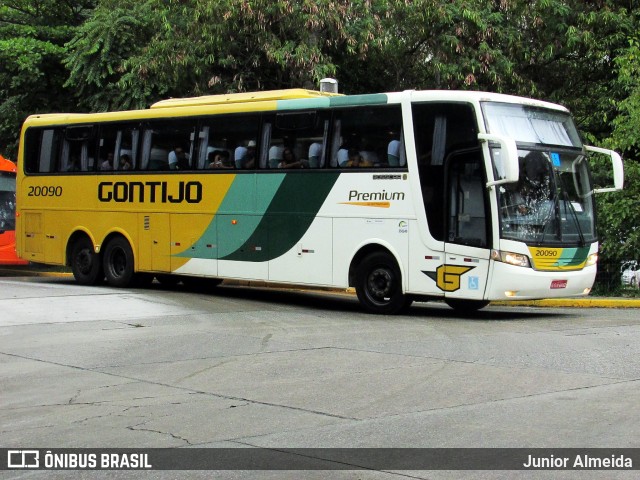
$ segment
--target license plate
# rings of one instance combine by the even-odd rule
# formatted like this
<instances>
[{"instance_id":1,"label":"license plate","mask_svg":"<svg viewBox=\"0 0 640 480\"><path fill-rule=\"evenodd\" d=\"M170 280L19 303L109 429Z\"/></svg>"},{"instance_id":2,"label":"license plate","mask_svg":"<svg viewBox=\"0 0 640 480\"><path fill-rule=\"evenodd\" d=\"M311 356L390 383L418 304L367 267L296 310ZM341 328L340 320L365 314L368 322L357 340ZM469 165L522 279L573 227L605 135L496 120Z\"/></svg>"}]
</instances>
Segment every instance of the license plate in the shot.
<instances>
[{"instance_id":1,"label":"license plate","mask_svg":"<svg viewBox=\"0 0 640 480\"><path fill-rule=\"evenodd\" d=\"M567 280L552 280L550 288L553 289L563 289L567 287Z\"/></svg>"}]
</instances>

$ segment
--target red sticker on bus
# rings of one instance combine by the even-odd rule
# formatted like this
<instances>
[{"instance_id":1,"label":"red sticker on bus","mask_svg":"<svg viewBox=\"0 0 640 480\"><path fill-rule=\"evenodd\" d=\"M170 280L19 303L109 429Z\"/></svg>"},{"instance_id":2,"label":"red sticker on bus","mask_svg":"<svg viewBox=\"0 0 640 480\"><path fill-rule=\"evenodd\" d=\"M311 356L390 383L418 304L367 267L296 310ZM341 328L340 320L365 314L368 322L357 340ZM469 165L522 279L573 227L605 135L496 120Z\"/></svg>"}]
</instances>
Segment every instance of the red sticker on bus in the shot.
<instances>
[{"instance_id":1,"label":"red sticker on bus","mask_svg":"<svg viewBox=\"0 0 640 480\"><path fill-rule=\"evenodd\" d=\"M563 289L567 287L567 280L552 280L550 288L553 289Z\"/></svg>"}]
</instances>

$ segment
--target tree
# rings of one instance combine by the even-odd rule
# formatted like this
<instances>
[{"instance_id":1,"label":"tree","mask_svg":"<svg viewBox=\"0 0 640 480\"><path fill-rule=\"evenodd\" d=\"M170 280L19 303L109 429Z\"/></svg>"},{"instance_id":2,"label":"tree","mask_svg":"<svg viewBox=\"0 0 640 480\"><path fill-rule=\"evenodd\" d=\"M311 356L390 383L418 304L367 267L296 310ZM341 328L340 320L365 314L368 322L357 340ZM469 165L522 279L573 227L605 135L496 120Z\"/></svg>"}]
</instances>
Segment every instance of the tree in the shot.
<instances>
[{"instance_id":1,"label":"tree","mask_svg":"<svg viewBox=\"0 0 640 480\"><path fill-rule=\"evenodd\" d=\"M72 37L74 28L82 22L93 4L93 0L5 0L0 8L0 145L8 156L15 157L21 122L30 114L43 112L73 110L74 106L72 91L66 91L63 87L67 74L62 62L66 52L65 43Z\"/></svg>"},{"instance_id":2,"label":"tree","mask_svg":"<svg viewBox=\"0 0 640 480\"><path fill-rule=\"evenodd\" d=\"M383 37L366 58L352 56L343 59L338 70L339 76L350 89L361 91L390 91L408 89L485 89L495 91L507 90L506 85L511 83L514 63L504 51L505 39L512 35L513 28L508 21L506 2L488 2L484 0L470 0L454 2L445 2L434 0L417 0L389 2L389 9L383 20Z\"/></svg>"},{"instance_id":3,"label":"tree","mask_svg":"<svg viewBox=\"0 0 640 480\"><path fill-rule=\"evenodd\" d=\"M640 138L638 131L640 120L640 38L634 35L629 38L627 47L621 50L615 61L617 76L616 84L618 89L624 92L622 100L614 101L618 112L612 122L613 128L611 136L607 141L608 146L621 152L625 160L625 189L615 194L598 197L599 220L598 225L600 235L602 239L601 252L603 271L619 282L619 268L623 261L640 259ZM595 172L596 177L606 170L606 166L596 165Z\"/></svg>"},{"instance_id":4,"label":"tree","mask_svg":"<svg viewBox=\"0 0 640 480\"><path fill-rule=\"evenodd\" d=\"M349 55L360 55L381 38L381 12L387 8L389 2L378 0L343 1L329 0L302 1L286 0L222 0L214 2L202 2L194 0L148 0L142 3L131 0L103 0L92 16L79 30L71 43L66 63L71 72L67 85L78 90L85 106L95 110L141 107L166 96L184 96L250 90L316 86L318 79L336 73L336 61L330 54L338 50Z\"/></svg>"}]
</instances>

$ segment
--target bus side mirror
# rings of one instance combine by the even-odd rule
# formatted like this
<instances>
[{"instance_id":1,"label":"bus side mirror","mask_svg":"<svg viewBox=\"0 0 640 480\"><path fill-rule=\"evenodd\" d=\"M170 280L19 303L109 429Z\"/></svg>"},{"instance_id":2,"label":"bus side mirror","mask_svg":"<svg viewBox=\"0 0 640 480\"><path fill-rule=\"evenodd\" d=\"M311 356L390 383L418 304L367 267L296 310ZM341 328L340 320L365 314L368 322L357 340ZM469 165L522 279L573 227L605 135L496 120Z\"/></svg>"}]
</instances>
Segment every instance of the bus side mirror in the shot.
<instances>
[{"instance_id":1,"label":"bus side mirror","mask_svg":"<svg viewBox=\"0 0 640 480\"><path fill-rule=\"evenodd\" d=\"M593 192L596 193L613 192L623 190L624 174L623 163L620 155L615 151L592 146L585 145L584 148L588 151L603 154L609 156L611 160L613 169L614 187L594 189Z\"/></svg>"},{"instance_id":2,"label":"bus side mirror","mask_svg":"<svg viewBox=\"0 0 640 480\"><path fill-rule=\"evenodd\" d=\"M477 138L481 141L497 143L500 148L493 151L492 159L499 179L487 182L486 187L497 185L517 182L519 178L519 169L517 145L514 139L500 135L486 134L480 133Z\"/></svg>"}]
</instances>

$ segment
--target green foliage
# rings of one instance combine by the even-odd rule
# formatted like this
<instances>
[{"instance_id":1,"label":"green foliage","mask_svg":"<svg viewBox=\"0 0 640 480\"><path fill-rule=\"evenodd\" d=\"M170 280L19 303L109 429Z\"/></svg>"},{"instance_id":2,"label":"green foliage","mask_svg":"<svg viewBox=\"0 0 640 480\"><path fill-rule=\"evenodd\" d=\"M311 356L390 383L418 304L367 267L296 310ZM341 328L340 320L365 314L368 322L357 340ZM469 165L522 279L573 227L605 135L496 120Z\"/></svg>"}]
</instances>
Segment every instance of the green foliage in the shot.
<instances>
[{"instance_id":1,"label":"green foliage","mask_svg":"<svg viewBox=\"0 0 640 480\"><path fill-rule=\"evenodd\" d=\"M618 86L625 94L623 98L615 103L619 113L612 121L613 126L612 141L614 147L638 159L640 151L640 135L638 131L640 124L640 38L630 38L628 47L622 50L620 55L615 59L618 67Z\"/></svg>"},{"instance_id":2,"label":"green foliage","mask_svg":"<svg viewBox=\"0 0 640 480\"><path fill-rule=\"evenodd\" d=\"M618 263L624 260L638 259L640 248L640 163L629 159L625 163L625 186L622 192L598 194L596 198L598 213L598 222L599 234L602 240L600 251L604 263ZM610 166L597 163L594 167L594 176Z\"/></svg>"},{"instance_id":3,"label":"green foliage","mask_svg":"<svg viewBox=\"0 0 640 480\"><path fill-rule=\"evenodd\" d=\"M148 0L142 3L129 0L105 0L100 3L90 20L82 26L69 46L70 52L65 62L71 73L66 85L77 89L84 104L93 110L141 107L166 96L186 96L207 93L296 87L315 87L320 78L336 73L336 64L331 52L341 51L353 56L363 56L381 37L380 11L385 9L388 2L372 1L341 2L330 0L305 1L237 0L203 2L192 0Z\"/></svg>"},{"instance_id":4,"label":"green foliage","mask_svg":"<svg viewBox=\"0 0 640 480\"><path fill-rule=\"evenodd\" d=\"M73 88L81 106L93 111L103 111L130 108L143 108L152 94L159 96L167 93L167 89L157 88L155 92L150 89L142 73L150 63L158 63L152 59L142 62L140 57L145 55L143 47L153 43L158 32L162 27L162 18L164 11L154 2L127 1L103 1L84 24L78 28L72 41L67 44L69 52L64 62L69 68L70 73L64 87Z\"/></svg>"},{"instance_id":5,"label":"green foliage","mask_svg":"<svg viewBox=\"0 0 640 480\"><path fill-rule=\"evenodd\" d=\"M61 63L67 52L65 44L72 36L75 27L82 22L93 4L93 0L5 0L0 7L0 147L4 155L15 158L21 124L27 115L42 112L74 110L75 101L71 92L62 88L68 74Z\"/></svg>"},{"instance_id":6,"label":"green foliage","mask_svg":"<svg viewBox=\"0 0 640 480\"><path fill-rule=\"evenodd\" d=\"M361 91L387 91L411 88L434 88L455 89L480 88L498 91L511 81L514 64L502 49L504 40L513 29L509 24L505 9L500 2L488 2L480 0L470 0L462 2L445 2L430 0L419 0L410 2L389 2L389 9L383 19L384 36L377 48L373 49L369 58L347 58L339 70L339 78L348 86Z\"/></svg>"}]
</instances>

